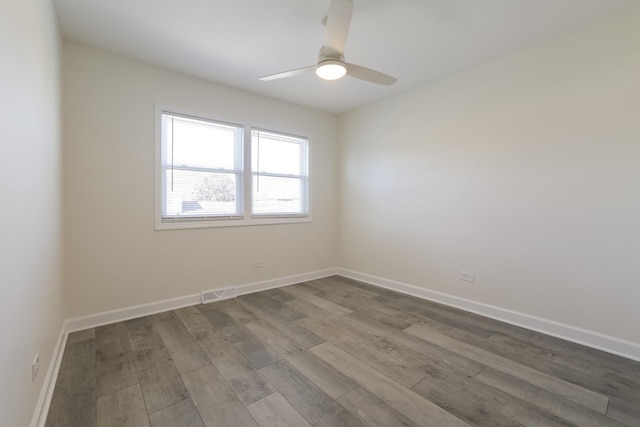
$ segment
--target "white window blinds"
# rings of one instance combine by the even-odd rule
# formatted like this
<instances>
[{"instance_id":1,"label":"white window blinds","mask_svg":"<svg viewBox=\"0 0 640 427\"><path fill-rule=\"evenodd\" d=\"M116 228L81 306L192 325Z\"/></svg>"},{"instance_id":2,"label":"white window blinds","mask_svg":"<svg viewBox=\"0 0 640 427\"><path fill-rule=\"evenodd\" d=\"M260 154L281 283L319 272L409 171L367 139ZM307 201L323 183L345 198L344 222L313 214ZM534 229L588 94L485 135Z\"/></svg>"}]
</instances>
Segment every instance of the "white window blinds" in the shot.
<instances>
[{"instance_id":1,"label":"white window blinds","mask_svg":"<svg viewBox=\"0 0 640 427\"><path fill-rule=\"evenodd\" d=\"M242 161L243 127L168 113L162 113L161 118L162 134L161 141L162 217L163 221L228 217L242 216Z\"/></svg>"}]
</instances>

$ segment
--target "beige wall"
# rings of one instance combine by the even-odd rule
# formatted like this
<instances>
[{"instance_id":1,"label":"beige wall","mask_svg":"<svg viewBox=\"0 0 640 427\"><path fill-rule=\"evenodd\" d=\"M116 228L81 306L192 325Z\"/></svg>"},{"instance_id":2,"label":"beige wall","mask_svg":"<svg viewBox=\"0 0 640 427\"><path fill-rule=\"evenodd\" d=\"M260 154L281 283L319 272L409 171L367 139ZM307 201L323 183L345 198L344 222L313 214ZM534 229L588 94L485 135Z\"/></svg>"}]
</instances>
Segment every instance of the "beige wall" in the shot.
<instances>
[{"instance_id":1,"label":"beige wall","mask_svg":"<svg viewBox=\"0 0 640 427\"><path fill-rule=\"evenodd\" d=\"M0 423L4 426L27 426L31 420L62 324L63 289L62 284L62 222L61 147L59 116L58 34L51 2L44 0L2 2L0 18L0 116L3 132L0 142L2 157L0 171L0 291L0 323L2 327L2 343L0 353ZM40 353L40 371L35 382L31 383L31 364L36 353Z\"/></svg>"},{"instance_id":2,"label":"beige wall","mask_svg":"<svg viewBox=\"0 0 640 427\"><path fill-rule=\"evenodd\" d=\"M340 117L340 238L342 266L349 269L552 320L640 343L640 291L638 269L640 262L640 56L640 10L636 9L505 57L395 97L353 111ZM477 281L473 285L459 280L460 270L476 273Z\"/></svg>"},{"instance_id":3,"label":"beige wall","mask_svg":"<svg viewBox=\"0 0 640 427\"><path fill-rule=\"evenodd\" d=\"M65 164L66 279L68 288L68 318L193 294L205 290L249 283L329 268L337 266L337 120L335 116L277 101L200 80L80 45L65 42L63 46L63 65ZM154 103L199 111L219 119L311 135L311 194L312 222L299 224L161 231L154 231ZM254 270L251 266L255 260L264 260L265 268Z\"/></svg>"}]
</instances>

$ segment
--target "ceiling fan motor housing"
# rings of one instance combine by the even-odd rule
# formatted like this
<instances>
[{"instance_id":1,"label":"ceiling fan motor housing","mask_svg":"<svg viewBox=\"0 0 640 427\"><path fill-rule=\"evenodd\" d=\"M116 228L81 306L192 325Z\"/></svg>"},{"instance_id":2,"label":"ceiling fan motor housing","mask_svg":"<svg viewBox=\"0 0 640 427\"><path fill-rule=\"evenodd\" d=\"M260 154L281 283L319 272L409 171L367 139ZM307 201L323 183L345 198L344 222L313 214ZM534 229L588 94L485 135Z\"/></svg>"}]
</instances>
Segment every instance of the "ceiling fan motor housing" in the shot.
<instances>
[{"instance_id":1,"label":"ceiling fan motor housing","mask_svg":"<svg viewBox=\"0 0 640 427\"><path fill-rule=\"evenodd\" d=\"M327 46L322 46L319 51L318 62L317 60L318 65L323 62L328 61L336 61L340 62L344 64L345 60L344 55L337 51Z\"/></svg>"},{"instance_id":2,"label":"ceiling fan motor housing","mask_svg":"<svg viewBox=\"0 0 640 427\"><path fill-rule=\"evenodd\" d=\"M316 67L316 74L320 77L326 80L335 80L341 78L346 74L347 70L344 58L342 54L324 46L320 48L318 60Z\"/></svg>"}]
</instances>

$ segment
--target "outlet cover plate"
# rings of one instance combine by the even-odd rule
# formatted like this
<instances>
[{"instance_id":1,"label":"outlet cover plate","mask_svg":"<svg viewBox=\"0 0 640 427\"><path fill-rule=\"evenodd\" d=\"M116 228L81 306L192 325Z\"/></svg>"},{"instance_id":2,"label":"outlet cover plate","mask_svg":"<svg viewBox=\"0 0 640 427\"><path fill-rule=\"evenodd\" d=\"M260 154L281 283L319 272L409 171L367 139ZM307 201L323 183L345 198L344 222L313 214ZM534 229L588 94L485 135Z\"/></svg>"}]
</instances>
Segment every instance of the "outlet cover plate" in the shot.
<instances>
[{"instance_id":1,"label":"outlet cover plate","mask_svg":"<svg viewBox=\"0 0 640 427\"><path fill-rule=\"evenodd\" d=\"M460 280L466 281L469 282L475 282L475 273L465 272L464 271L460 273Z\"/></svg>"}]
</instances>

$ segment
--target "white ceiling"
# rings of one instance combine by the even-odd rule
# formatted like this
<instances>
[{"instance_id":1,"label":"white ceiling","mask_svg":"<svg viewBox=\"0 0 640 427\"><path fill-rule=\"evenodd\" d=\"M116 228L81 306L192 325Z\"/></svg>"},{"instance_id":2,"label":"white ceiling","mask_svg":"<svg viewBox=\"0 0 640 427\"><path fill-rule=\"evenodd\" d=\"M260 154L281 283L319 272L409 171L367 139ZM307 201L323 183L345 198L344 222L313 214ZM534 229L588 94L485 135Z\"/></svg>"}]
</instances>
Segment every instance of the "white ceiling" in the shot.
<instances>
[{"instance_id":1,"label":"white ceiling","mask_svg":"<svg viewBox=\"0 0 640 427\"><path fill-rule=\"evenodd\" d=\"M315 64L320 46L324 44L324 27L321 22L329 7L329 0L53 0L64 38L108 50L215 82L298 104L337 113L398 93L526 46L632 4L638 4L640 0L355 0L351 26L345 49L345 60L395 76L399 80L391 87L379 86L348 77L332 82L320 80L313 73L275 81L257 81L261 76Z\"/></svg>"}]
</instances>

